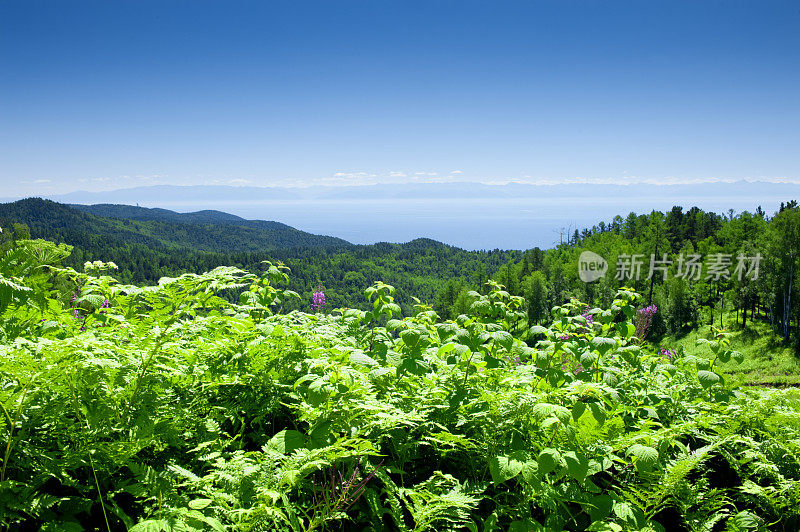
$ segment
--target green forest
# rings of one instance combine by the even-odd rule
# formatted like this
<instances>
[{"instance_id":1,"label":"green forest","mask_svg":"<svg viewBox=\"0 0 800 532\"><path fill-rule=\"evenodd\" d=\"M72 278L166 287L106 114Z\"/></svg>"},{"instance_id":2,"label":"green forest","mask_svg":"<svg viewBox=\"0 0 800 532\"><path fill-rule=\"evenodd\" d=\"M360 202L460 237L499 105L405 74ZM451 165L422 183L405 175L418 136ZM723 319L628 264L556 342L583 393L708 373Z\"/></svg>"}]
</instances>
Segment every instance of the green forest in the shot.
<instances>
[{"instance_id":1,"label":"green forest","mask_svg":"<svg viewBox=\"0 0 800 532\"><path fill-rule=\"evenodd\" d=\"M621 217L575 233L551 250L470 252L428 240L357 247L278 226L264 226L284 234L281 241L210 215L187 222L99 216L43 200L24 200L0 209L0 402L4 424L0 436L0 525L9 530L122 530L141 531L244 530L696 531L797 530L800 526L800 393L796 390L799 325L800 207L792 200L773 212L711 214L695 208ZM261 251L227 249L219 238L201 250L204 227L232 233L239 226L272 243ZM608 272L593 282L580 281L580 255L586 250L605 258ZM682 274L680 256L705 259L696 279ZM641 256L641 277L626 269L627 259ZM246 230L231 245L249 247ZM137 252L154 261L147 269Z\"/></svg>"},{"instance_id":2,"label":"green forest","mask_svg":"<svg viewBox=\"0 0 800 532\"><path fill-rule=\"evenodd\" d=\"M427 239L398 244L353 245L336 238L308 234L275 222L250 221L216 211L180 214L171 211L118 205L69 206L36 198L0 205L0 227L11 227L10 239L30 236L75 246L65 264L77 269L86 261L113 261L118 265L117 278L126 283L152 284L162 277L209 270L226 264L257 274L263 260L283 263L291 272L287 287L302 297L286 303L285 310L309 310L312 292L323 286L330 308L364 308L362 288L380 280L399 289L398 303L406 314L412 311L415 298L431 305L442 317L452 319L467 311L469 291L485 292L485 282L491 278L503 285L511 295L524 297L528 320L535 324L548 319L551 308L576 298L593 305L608 306L619 287L632 286L661 311L655 315L650 339L682 335L702 325L747 327L748 321L764 324L785 344L800 349L800 314L797 267L800 254L800 210L795 200L782 203L777 213L767 214L759 206L752 212L717 214L694 207L686 211L677 206L667 213L630 214L569 234L553 249L467 251ZM722 276L700 271L696 279L680 276L678 258L694 255L708 260L718 257L730 263ZM610 271L601 279L590 284L580 281L577 260L585 249L605 257ZM638 278L618 278L619 257L640 256L641 274ZM755 275L737 275L738 258L761 257ZM659 262L666 257L673 263L648 278L651 255ZM14 237L13 224L24 225Z\"/></svg>"},{"instance_id":3,"label":"green forest","mask_svg":"<svg viewBox=\"0 0 800 532\"><path fill-rule=\"evenodd\" d=\"M117 276L122 282L152 284L162 277L209 270L222 265L229 265L257 273L263 260L282 262L292 270L288 287L304 296L301 300L287 303L293 308L308 310L312 291L321 283L325 289L330 307L361 307L363 288L379 279L392 284L407 295L399 297L399 303L407 312L411 310L414 297L433 302L449 280L465 285L478 284L505 264L522 257L520 251L499 251L470 252L427 239L420 239L403 244L352 245L340 239L308 234L275 222L249 221L223 213L209 211L184 215L169 211L123 206L70 206L40 199L29 199L0 205L0 228L21 224L20 237L29 235L75 246L64 264L78 268L86 261L114 261L118 266Z\"/></svg>"}]
</instances>

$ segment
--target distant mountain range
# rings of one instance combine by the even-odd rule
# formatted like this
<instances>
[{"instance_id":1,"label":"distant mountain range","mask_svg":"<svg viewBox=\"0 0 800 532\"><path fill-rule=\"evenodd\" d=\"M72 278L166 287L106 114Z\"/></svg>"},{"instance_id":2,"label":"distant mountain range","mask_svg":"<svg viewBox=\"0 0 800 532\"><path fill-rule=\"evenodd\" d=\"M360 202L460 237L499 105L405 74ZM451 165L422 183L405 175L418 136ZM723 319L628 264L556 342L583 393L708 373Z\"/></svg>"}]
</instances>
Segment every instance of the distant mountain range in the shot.
<instances>
[{"instance_id":1,"label":"distant mountain range","mask_svg":"<svg viewBox=\"0 0 800 532\"><path fill-rule=\"evenodd\" d=\"M295 242L311 238L314 242L313 246L336 247L350 244L344 240L327 236L311 235L280 222L260 220L248 220L238 216L217 210L206 210L184 213L180 213L166 209L156 208L150 208L119 204L96 204L92 205L70 204L69 207L95 216L130 220L201 225L230 225L268 232L266 236L273 239L278 247L290 247Z\"/></svg>"},{"instance_id":2,"label":"distant mountain range","mask_svg":"<svg viewBox=\"0 0 800 532\"><path fill-rule=\"evenodd\" d=\"M47 196L47 198L63 203L76 204L121 203L130 205L136 203L172 205L205 203L299 201L337 201L415 199L445 199L560 198L623 197L634 198L667 197L679 198L740 197L797 197L800 193L800 184L750 181L732 182L700 182L692 184L657 185L649 184L532 184L512 183L495 185L469 182L383 184L356 186L265 187L210 185L179 186L175 185L157 185L96 192L78 191L65 194ZM12 201L19 198L0 198L0 201Z\"/></svg>"},{"instance_id":3,"label":"distant mountain range","mask_svg":"<svg viewBox=\"0 0 800 532\"><path fill-rule=\"evenodd\" d=\"M271 241L280 246L293 245L299 239L305 242L328 242L320 245L340 245L342 241L355 244L371 244L377 242L406 242L421 238L428 238L468 250L548 248L562 241L564 235L633 212L668 211L677 205L687 210L695 206L707 211L726 215L730 210L754 212L759 206L770 215L778 210L780 203L800 198L800 184L738 181L671 185L634 184L622 185L580 184L542 185L518 184L491 185L469 182L384 184L361 186L257 187L160 185L100 192L75 192L48 198L67 204L120 204L159 208L153 211L107 206L82 209L89 213L151 223L183 222L200 223L225 221L239 228L234 231L274 231L263 238L251 239L249 235L237 245L246 247L244 240L258 242L259 247ZM290 228L312 235L327 235L338 238L332 241L299 238ZM215 248L215 242L205 242L203 246ZM186 216L177 214L196 210Z\"/></svg>"},{"instance_id":4,"label":"distant mountain range","mask_svg":"<svg viewBox=\"0 0 800 532\"><path fill-rule=\"evenodd\" d=\"M349 242L338 238L311 234L274 221L248 220L223 212L210 210L190 213L179 213L164 209L154 209L124 205L103 204L93 205L66 205L37 197L0 205L0 221L26 223L34 235L79 246L88 235L104 239L111 245L125 243L139 243L155 249L180 247L212 252L259 252L289 248L342 248L352 246Z\"/></svg>"},{"instance_id":5,"label":"distant mountain range","mask_svg":"<svg viewBox=\"0 0 800 532\"><path fill-rule=\"evenodd\" d=\"M71 208L97 216L144 221L153 221L203 224L209 224L228 223L238 225L251 225L249 221L235 215L215 210L208 210L186 213L180 213L166 209L156 208L150 208L119 204L95 204L91 205L75 204L69 204ZM270 221L258 221L262 224L267 226L271 229L281 229L290 228L287 225Z\"/></svg>"}]
</instances>

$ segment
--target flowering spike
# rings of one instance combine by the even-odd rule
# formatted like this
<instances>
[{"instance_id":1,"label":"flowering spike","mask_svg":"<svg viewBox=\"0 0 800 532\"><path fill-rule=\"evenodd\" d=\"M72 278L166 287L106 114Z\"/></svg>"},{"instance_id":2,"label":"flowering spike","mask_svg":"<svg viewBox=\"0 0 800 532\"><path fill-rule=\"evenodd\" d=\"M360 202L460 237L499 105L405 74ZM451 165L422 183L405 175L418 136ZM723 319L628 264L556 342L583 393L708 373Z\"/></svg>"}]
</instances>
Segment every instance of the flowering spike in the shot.
<instances>
[{"instance_id":1,"label":"flowering spike","mask_svg":"<svg viewBox=\"0 0 800 532\"><path fill-rule=\"evenodd\" d=\"M311 308L312 312L316 312L322 310L326 303L326 298L322 288L321 284L319 284L315 292L313 293L312 298Z\"/></svg>"}]
</instances>

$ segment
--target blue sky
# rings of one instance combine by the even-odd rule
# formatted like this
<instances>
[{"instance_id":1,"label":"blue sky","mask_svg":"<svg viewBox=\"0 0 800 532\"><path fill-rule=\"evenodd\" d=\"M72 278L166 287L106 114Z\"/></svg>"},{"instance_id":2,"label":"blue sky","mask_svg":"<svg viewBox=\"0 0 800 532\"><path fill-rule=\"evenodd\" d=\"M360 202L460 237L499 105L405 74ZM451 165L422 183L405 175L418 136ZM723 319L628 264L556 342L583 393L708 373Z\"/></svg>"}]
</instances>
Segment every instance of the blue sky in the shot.
<instances>
[{"instance_id":1,"label":"blue sky","mask_svg":"<svg viewBox=\"0 0 800 532\"><path fill-rule=\"evenodd\" d=\"M487 182L684 182L696 180L762 179L800 182L800 2L760 1L616 1L337 1L72 1L0 0L0 197L120 188L161 183L279 185L465 180Z\"/></svg>"}]
</instances>

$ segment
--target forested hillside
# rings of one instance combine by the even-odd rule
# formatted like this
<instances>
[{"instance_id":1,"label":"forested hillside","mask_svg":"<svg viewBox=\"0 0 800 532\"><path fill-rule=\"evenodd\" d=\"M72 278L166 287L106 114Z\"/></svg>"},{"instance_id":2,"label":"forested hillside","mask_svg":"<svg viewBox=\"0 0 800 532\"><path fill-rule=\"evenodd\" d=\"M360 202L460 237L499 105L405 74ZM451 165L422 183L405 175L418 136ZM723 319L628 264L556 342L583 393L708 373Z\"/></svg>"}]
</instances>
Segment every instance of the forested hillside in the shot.
<instances>
[{"instance_id":1,"label":"forested hillside","mask_svg":"<svg viewBox=\"0 0 800 532\"><path fill-rule=\"evenodd\" d=\"M770 215L758 208L753 212L717 214L695 208L685 211L678 206L666 213L654 211L643 215L630 214L572 234L566 242L549 251L529 250L521 258L502 266L494 277L512 293L525 297L528 315L533 323L546 319L550 308L575 298L599 306L607 306L621 286L633 287L660 310L654 317L652 335L681 333L698 326L745 326L752 319L766 321L785 342L796 342L800 334L800 210L796 201L781 204L779 211ZM587 250L601 255L608 262L608 272L600 279L588 284L579 279L579 256ZM437 308L445 315L454 316L463 312L467 289L453 283L440 295ZM639 276L630 276L634 257L640 263ZM692 255L701 269L689 270ZM733 315L733 322L724 322L725 312ZM653 275L650 276L651 255L655 259ZM758 269L747 274L756 261Z\"/></svg>"},{"instance_id":2,"label":"forested hillside","mask_svg":"<svg viewBox=\"0 0 800 532\"><path fill-rule=\"evenodd\" d=\"M118 277L122 282L153 283L163 276L173 276L188 272L209 270L222 265L232 265L254 272L260 271L260 263L265 260L282 261L291 268L290 288L303 295L302 301L289 304L306 310L312 292L319 284L325 288L330 306L363 307L361 293L364 286L381 279L425 301L433 301L449 280L479 286L503 264L522 255L516 251L499 251L471 252L423 238L403 244L384 243L356 246L339 239L308 234L276 222L250 221L215 211L181 214L161 209L147 209L123 205L67 206L37 198L0 205L0 227L12 227L13 223L26 224L31 236L76 246L65 263L78 268L87 260L113 261L119 266ZM405 310L411 310L414 301L410 295L403 295L398 301ZM21 228L20 239L29 233Z\"/></svg>"},{"instance_id":3,"label":"forested hillside","mask_svg":"<svg viewBox=\"0 0 800 532\"><path fill-rule=\"evenodd\" d=\"M0 221L25 223L35 235L75 245L90 253L102 249L106 241L112 248L126 243L143 244L155 249L187 248L208 252L258 252L289 247L328 248L347 247L350 243L337 238L310 234L276 222L250 222L228 214L209 211L184 215L162 210L153 210L127 206L99 206L95 208L76 208L46 200L32 198L0 205ZM94 212L106 214L94 216Z\"/></svg>"},{"instance_id":4,"label":"forested hillside","mask_svg":"<svg viewBox=\"0 0 800 532\"><path fill-rule=\"evenodd\" d=\"M247 220L238 216L215 210L208 210L186 213L182 213L160 208L149 208L119 204L97 204L93 205L72 204L68 207L100 217L147 221L173 222L187 224L227 224L251 228L296 231L293 227L275 221L255 220ZM333 244L348 245L348 243L340 239L327 239L323 237L318 237L323 241ZM225 247L229 243L222 241L220 245Z\"/></svg>"}]
</instances>

